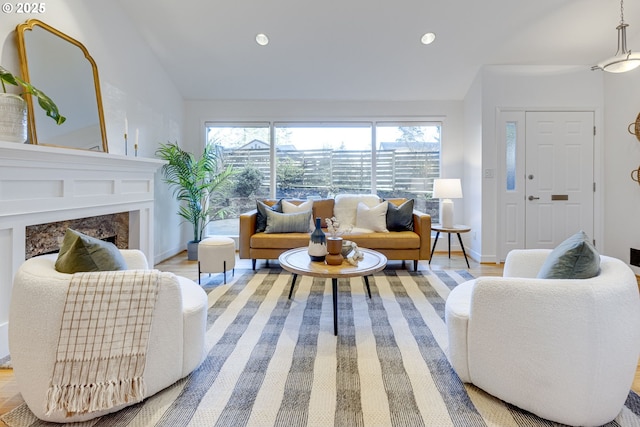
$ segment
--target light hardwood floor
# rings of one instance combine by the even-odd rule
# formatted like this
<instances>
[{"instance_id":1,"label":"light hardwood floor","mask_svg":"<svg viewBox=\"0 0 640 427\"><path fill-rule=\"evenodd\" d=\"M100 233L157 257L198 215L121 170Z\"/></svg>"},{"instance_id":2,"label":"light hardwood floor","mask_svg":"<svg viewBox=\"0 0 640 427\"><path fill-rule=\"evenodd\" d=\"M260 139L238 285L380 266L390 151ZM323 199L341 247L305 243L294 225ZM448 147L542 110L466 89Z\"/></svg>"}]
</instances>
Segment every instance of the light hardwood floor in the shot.
<instances>
[{"instance_id":1,"label":"light hardwood floor","mask_svg":"<svg viewBox=\"0 0 640 427\"><path fill-rule=\"evenodd\" d=\"M23 402L21 397L11 369L0 369L0 414L6 413ZM185 252L156 265L156 268L162 271L169 271L196 281L198 277L197 261L188 261ZM419 263L419 270L456 269L467 269L462 253L452 253L452 258L448 260L447 253L436 253L430 266L425 260ZM469 259L470 266L468 270L474 277L485 276L498 276L502 275L503 266L495 264L481 264ZM640 394L640 362L631 388ZM252 269L250 260L237 260L236 269ZM398 261L389 261L389 268L402 268L402 263ZM259 261L258 267L264 267L264 261ZM270 261L271 265L276 265L278 261ZM5 425L0 420L0 426ZM411 268L411 263L406 264Z\"/></svg>"}]
</instances>

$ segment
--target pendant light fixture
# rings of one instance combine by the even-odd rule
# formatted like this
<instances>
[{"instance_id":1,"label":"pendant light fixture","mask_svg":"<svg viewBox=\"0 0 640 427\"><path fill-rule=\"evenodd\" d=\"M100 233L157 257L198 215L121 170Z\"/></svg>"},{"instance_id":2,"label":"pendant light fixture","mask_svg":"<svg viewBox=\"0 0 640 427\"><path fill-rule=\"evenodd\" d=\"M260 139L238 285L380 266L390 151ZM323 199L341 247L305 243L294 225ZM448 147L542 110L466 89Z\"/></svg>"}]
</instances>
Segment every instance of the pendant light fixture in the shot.
<instances>
[{"instance_id":1,"label":"pendant light fixture","mask_svg":"<svg viewBox=\"0 0 640 427\"><path fill-rule=\"evenodd\" d=\"M627 48L626 39L626 29L629 25L624 22L624 17L623 0L621 0L620 3L621 17L620 24L616 27L618 34L618 47L615 56L607 59L590 68L593 70L599 69L605 71L615 73L623 73L634 69L640 65L640 53L633 53Z\"/></svg>"}]
</instances>

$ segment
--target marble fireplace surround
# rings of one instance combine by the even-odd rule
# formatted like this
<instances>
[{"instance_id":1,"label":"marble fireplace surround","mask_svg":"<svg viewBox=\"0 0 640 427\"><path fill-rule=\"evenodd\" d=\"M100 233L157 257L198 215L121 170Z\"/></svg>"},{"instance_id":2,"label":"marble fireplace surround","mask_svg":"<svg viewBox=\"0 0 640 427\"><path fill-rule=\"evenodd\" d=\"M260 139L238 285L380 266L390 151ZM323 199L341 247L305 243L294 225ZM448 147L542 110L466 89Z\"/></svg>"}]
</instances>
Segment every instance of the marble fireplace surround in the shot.
<instances>
[{"instance_id":1,"label":"marble fireplace surround","mask_svg":"<svg viewBox=\"0 0 640 427\"><path fill-rule=\"evenodd\" d=\"M121 212L110 214L55 222L51 222L44 224L30 225L26 227L26 238L25 259L44 254L58 252L64 238L66 230L70 228L87 235L113 243L120 249L127 249L129 236L129 212Z\"/></svg>"},{"instance_id":2,"label":"marble fireplace surround","mask_svg":"<svg viewBox=\"0 0 640 427\"><path fill-rule=\"evenodd\" d=\"M13 278L18 268L25 259L27 226L126 212L129 218L128 247L141 249L150 260L154 260L154 228L153 221L155 172L164 164L160 160L54 147L23 144L0 141L0 358L8 354L8 328L9 306Z\"/></svg>"}]
</instances>

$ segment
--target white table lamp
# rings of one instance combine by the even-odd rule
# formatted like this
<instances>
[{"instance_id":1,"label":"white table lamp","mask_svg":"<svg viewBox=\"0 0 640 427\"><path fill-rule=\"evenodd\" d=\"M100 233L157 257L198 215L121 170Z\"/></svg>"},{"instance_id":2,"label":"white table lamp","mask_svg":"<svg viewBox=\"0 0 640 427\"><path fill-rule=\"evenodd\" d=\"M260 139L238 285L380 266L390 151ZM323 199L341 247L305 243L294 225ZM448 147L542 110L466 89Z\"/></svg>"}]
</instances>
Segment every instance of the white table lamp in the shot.
<instances>
[{"instance_id":1,"label":"white table lamp","mask_svg":"<svg viewBox=\"0 0 640 427\"><path fill-rule=\"evenodd\" d=\"M454 208L453 201L450 199L457 198L462 198L461 179L434 179L433 198L441 199L441 215L440 217L442 226L446 228L453 228Z\"/></svg>"}]
</instances>

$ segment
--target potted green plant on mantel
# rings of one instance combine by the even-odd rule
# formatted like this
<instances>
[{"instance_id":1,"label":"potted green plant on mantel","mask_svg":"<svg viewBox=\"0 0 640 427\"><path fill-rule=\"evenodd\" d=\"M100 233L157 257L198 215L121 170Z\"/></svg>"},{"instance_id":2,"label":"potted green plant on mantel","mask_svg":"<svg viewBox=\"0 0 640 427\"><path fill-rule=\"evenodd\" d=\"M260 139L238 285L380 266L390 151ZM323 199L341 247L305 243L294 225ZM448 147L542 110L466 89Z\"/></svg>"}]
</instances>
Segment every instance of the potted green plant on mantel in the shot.
<instances>
[{"instance_id":1,"label":"potted green plant on mantel","mask_svg":"<svg viewBox=\"0 0 640 427\"><path fill-rule=\"evenodd\" d=\"M37 98L38 103L45 112L47 116L51 117L59 126L67 119L60 114L56 105L47 95L29 83L14 75L2 66L0 66L0 82L2 86L2 91L0 94L0 115L0 140L23 143L27 140L27 110L26 103L22 95L29 94ZM19 87L24 91L21 95L15 94L7 93L7 84Z\"/></svg>"},{"instance_id":2,"label":"potted green plant on mantel","mask_svg":"<svg viewBox=\"0 0 640 427\"><path fill-rule=\"evenodd\" d=\"M156 152L157 157L168 162L162 168L164 180L173 189L176 199L181 203L177 214L191 224L193 229L193 239L187 243L189 260L197 260L197 245L202 239L206 226L215 218L224 218L226 210L219 201L226 193L232 183L230 179L235 173L231 166L224 167L220 161L214 144L206 144L202 156L197 160L193 154L180 148L177 143L160 144Z\"/></svg>"}]
</instances>

